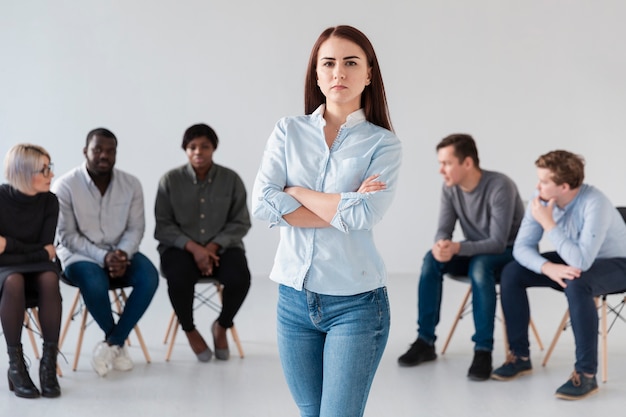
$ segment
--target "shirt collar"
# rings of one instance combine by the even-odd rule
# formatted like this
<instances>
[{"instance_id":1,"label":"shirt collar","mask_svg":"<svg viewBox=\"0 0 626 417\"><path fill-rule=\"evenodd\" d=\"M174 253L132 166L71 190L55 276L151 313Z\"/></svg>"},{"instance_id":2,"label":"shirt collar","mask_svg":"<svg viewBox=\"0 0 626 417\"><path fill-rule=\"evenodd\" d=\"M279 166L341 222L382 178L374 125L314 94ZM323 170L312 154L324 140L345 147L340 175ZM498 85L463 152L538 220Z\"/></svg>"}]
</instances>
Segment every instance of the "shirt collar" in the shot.
<instances>
[{"instance_id":1,"label":"shirt collar","mask_svg":"<svg viewBox=\"0 0 626 417\"><path fill-rule=\"evenodd\" d=\"M87 163L86 161L81 165L81 170L82 174L88 183L93 183L95 184L93 180L89 174L87 167ZM111 178L110 183L113 183L113 180L115 176L115 172L116 168L114 166L111 171Z\"/></svg>"},{"instance_id":2,"label":"shirt collar","mask_svg":"<svg viewBox=\"0 0 626 417\"><path fill-rule=\"evenodd\" d=\"M364 110L361 108L348 115L346 121L342 127L349 128L355 126L360 123L366 121ZM321 121L324 120L323 116L325 109L325 104L321 104L312 114L313 116L317 118Z\"/></svg>"},{"instance_id":3,"label":"shirt collar","mask_svg":"<svg viewBox=\"0 0 626 417\"><path fill-rule=\"evenodd\" d=\"M199 180L196 175L195 171L189 162L187 163L184 168L185 171L190 178L194 184L202 183L203 181ZM216 174L216 165L214 161L210 169L204 182L212 183L213 180Z\"/></svg>"},{"instance_id":4,"label":"shirt collar","mask_svg":"<svg viewBox=\"0 0 626 417\"><path fill-rule=\"evenodd\" d=\"M564 212L565 212L571 209L571 207L575 206L578 201L582 193L586 192L588 187L587 184L582 184L579 188L578 192L577 193L571 201L561 209L560 210Z\"/></svg>"}]
</instances>

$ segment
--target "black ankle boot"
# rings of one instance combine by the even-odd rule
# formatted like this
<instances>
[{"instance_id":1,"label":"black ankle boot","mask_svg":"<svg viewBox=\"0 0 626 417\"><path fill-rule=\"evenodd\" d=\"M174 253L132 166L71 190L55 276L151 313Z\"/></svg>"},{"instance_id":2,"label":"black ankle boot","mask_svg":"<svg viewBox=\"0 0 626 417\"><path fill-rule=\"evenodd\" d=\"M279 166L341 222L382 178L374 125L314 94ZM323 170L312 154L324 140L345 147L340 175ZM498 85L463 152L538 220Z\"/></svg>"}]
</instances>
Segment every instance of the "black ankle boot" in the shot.
<instances>
[{"instance_id":1,"label":"black ankle boot","mask_svg":"<svg viewBox=\"0 0 626 417\"><path fill-rule=\"evenodd\" d=\"M37 398L41 395L39 391L32 381L28 372L28 369L25 363L21 344L17 346L9 346L7 351L9 358L8 381L9 389L14 392L16 396L26 398Z\"/></svg>"},{"instance_id":2,"label":"black ankle boot","mask_svg":"<svg viewBox=\"0 0 626 417\"><path fill-rule=\"evenodd\" d=\"M61 394L61 390L58 381L56 372L58 347L57 343L49 342L44 342L43 349L42 358L40 362L39 372L41 388L41 393L43 397L52 398L59 397Z\"/></svg>"}]
</instances>

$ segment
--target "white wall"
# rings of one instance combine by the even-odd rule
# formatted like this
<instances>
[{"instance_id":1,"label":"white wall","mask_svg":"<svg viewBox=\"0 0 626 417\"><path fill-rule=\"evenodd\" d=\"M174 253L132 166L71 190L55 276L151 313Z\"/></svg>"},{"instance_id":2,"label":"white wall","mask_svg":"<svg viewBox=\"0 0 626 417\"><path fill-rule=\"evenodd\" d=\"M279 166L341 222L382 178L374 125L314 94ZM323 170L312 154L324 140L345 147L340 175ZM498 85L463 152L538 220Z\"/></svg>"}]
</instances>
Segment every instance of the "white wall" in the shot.
<instances>
[{"instance_id":1,"label":"white wall","mask_svg":"<svg viewBox=\"0 0 626 417\"><path fill-rule=\"evenodd\" d=\"M4 155L12 144L29 140L50 150L59 174L82 162L84 135L98 125L110 128L120 139L117 166L138 176L145 187L147 232L141 249L157 262L152 209L158 178L168 169L186 161L179 146L183 131L193 123L206 122L216 129L221 141L215 160L238 171L250 192L264 144L278 117L303 113L303 77L311 46L323 28L339 24L351 24L365 31L379 54L396 132L405 145L401 185L395 204L376 230L377 242L391 273L417 273L424 252L431 246L437 214L441 180L438 174L434 146L442 137L454 132L469 132L477 139L483 168L504 171L516 181L524 199L530 195L535 181L534 161L539 154L561 147L586 156L588 181L602 188L616 204L626 204L623 158L626 117L626 57L624 51L626 3L620 0L406 0L369 1L359 0L302 2L293 0L243 1L90 1L0 0L0 155ZM265 274L270 270L278 233L255 221L246 241L252 273Z\"/></svg>"}]
</instances>

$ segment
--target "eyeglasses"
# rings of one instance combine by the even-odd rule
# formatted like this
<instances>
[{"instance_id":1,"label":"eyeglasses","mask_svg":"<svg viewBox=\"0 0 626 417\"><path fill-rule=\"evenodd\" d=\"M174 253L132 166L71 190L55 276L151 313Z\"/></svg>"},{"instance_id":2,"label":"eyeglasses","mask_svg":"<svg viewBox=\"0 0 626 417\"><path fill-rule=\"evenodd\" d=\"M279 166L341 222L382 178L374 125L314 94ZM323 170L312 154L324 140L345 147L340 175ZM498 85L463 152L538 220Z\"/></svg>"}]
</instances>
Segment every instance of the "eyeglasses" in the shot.
<instances>
[{"instance_id":1,"label":"eyeglasses","mask_svg":"<svg viewBox=\"0 0 626 417\"><path fill-rule=\"evenodd\" d=\"M49 164L42 169L38 171L34 172L37 173L41 173L45 178L49 177L52 172L53 174L54 165L51 161Z\"/></svg>"}]
</instances>

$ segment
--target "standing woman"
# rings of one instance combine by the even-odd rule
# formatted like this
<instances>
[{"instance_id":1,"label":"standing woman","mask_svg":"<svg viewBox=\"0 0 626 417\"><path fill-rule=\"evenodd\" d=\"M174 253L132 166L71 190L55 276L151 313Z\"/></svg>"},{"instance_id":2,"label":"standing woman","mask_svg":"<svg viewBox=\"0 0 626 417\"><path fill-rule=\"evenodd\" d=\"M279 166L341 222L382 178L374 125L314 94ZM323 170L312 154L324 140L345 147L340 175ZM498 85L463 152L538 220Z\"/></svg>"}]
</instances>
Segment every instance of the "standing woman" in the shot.
<instances>
[{"instance_id":1,"label":"standing woman","mask_svg":"<svg viewBox=\"0 0 626 417\"><path fill-rule=\"evenodd\" d=\"M8 184L0 185L0 318L7 346L9 359L8 381L9 387L18 397L36 398L42 395L46 397L59 397L61 393L56 374L56 364L61 316L61 297L59 287L59 272L55 262L56 252L53 244L59 209L59 205L56 196L50 192L50 185L53 175L53 166L47 151L39 146L28 144L19 144L12 147L6 155L4 164L5 174ZM43 339L43 353L39 369L41 394L30 378L24 359L21 343L21 335L27 296L37 299Z\"/></svg>"},{"instance_id":2,"label":"standing woman","mask_svg":"<svg viewBox=\"0 0 626 417\"><path fill-rule=\"evenodd\" d=\"M253 216L270 222L270 227L280 226L281 237L270 278L280 284L277 314L278 346L285 377L302 416L362 416L371 384L388 338L389 316L385 266L374 245L372 229L388 209L396 189L401 157L401 144L392 132L383 83L377 59L371 43L363 33L349 25L325 29L311 51L305 84L305 116L281 118L269 139L255 183L253 197Z\"/></svg>"}]
</instances>

